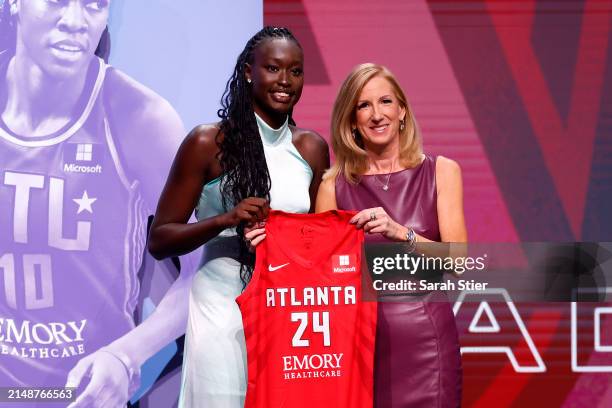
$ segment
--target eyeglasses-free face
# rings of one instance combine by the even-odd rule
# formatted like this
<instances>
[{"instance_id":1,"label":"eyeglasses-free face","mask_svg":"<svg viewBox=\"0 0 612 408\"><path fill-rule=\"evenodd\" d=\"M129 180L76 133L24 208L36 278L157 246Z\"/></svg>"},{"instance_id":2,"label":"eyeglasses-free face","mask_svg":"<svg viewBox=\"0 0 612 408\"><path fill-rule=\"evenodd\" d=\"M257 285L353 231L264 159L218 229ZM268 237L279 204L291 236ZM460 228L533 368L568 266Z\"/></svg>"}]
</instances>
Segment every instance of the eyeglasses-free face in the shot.
<instances>
[{"instance_id":1,"label":"eyeglasses-free face","mask_svg":"<svg viewBox=\"0 0 612 408\"><path fill-rule=\"evenodd\" d=\"M377 76L367 82L359 95L355 109L355 113L356 127L363 140L366 149L378 148L395 144L399 145L399 132L400 120L404 120L406 113L406 109L401 105L395 93L391 83L385 77Z\"/></svg>"},{"instance_id":2,"label":"eyeglasses-free face","mask_svg":"<svg viewBox=\"0 0 612 408\"><path fill-rule=\"evenodd\" d=\"M13 0L16 5L16 13L14 17L17 25L17 35L16 54L20 53L39 67L44 73L56 77L68 77L84 70L93 57L99 41L108 21L110 0Z\"/></svg>"},{"instance_id":3,"label":"eyeglasses-free face","mask_svg":"<svg viewBox=\"0 0 612 408\"><path fill-rule=\"evenodd\" d=\"M254 52L253 64L247 66L246 73L247 79L251 80L253 101L255 112L271 126L277 127L283 124L277 122L284 119L286 115L300 99L304 83L303 64L303 51L293 40L282 38L263 41Z\"/></svg>"}]
</instances>

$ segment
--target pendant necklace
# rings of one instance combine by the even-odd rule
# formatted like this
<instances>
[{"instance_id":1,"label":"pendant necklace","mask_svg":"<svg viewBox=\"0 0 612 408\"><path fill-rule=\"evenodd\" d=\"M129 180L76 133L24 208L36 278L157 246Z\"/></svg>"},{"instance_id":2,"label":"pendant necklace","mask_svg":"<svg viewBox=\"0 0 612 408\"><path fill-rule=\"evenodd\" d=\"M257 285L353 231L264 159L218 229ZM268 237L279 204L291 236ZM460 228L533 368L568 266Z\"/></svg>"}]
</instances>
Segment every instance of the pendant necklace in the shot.
<instances>
[{"instance_id":1,"label":"pendant necklace","mask_svg":"<svg viewBox=\"0 0 612 408\"><path fill-rule=\"evenodd\" d=\"M389 190L389 184L391 175L393 171L395 160L394 160L389 171L386 175L386 179L384 183L379 179L378 174L374 174L374 177L376 181L380 184L384 192Z\"/></svg>"}]
</instances>

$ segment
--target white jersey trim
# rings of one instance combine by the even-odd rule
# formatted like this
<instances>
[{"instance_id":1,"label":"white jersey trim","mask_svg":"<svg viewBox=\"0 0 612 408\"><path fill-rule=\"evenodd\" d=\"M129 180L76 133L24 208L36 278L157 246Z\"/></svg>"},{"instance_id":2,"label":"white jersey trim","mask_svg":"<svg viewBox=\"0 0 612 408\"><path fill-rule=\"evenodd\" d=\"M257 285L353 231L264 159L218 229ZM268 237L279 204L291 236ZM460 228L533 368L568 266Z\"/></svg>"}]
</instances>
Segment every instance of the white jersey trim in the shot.
<instances>
[{"instance_id":1,"label":"white jersey trim","mask_svg":"<svg viewBox=\"0 0 612 408\"><path fill-rule=\"evenodd\" d=\"M138 192L138 181L135 181L129 190L127 229L124 240L124 274L124 287L123 312L128 321L133 322L133 315L138 299L139 288L140 284L138 280L137 275L142 264L144 250L145 248L145 234L146 224L144 224L144 217L140 216L143 211L143 202Z\"/></svg>"},{"instance_id":2,"label":"white jersey trim","mask_svg":"<svg viewBox=\"0 0 612 408\"><path fill-rule=\"evenodd\" d=\"M99 67L95 84L85 107L79 118L62 134L53 138L42 140L24 140L16 137L10 134L0 127L0 136L8 141L21 146L30 147L45 147L54 145L63 142L75 134L84 124L90 115L103 84L106 72L106 65L101 59L96 57Z\"/></svg>"},{"instance_id":3,"label":"white jersey trim","mask_svg":"<svg viewBox=\"0 0 612 408\"><path fill-rule=\"evenodd\" d=\"M106 116L104 118L104 124L105 136L108 148L116 170L121 182L128 192L130 192L132 188L132 184L129 180L120 161L117 149L112 136L110 126Z\"/></svg>"}]
</instances>

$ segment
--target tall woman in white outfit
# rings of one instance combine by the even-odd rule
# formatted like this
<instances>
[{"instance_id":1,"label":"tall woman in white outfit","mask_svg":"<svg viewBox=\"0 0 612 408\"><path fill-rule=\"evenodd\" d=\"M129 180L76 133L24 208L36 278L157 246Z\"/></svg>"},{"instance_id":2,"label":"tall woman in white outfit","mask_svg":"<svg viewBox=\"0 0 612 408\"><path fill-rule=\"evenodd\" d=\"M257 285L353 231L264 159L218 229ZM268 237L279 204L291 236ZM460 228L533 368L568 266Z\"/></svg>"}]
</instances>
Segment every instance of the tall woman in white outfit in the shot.
<instances>
[{"instance_id":1,"label":"tall woman in white outfit","mask_svg":"<svg viewBox=\"0 0 612 408\"><path fill-rule=\"evenodd\" d=\"M250 278L254 257L245 238L245 229L260 230L270 208L293 212L313 211L317 191L323 172L330 165L327 144L317 133L295 127L291 114L300 97L303 85L303 52L296 38L286 28L266 27L249 40L239 57L222 99L219 123L198 126L188 135L178 152L159 204L150 235L149 249L156 258L181 255L205 244L204 255L192 286L183 365L183 375L179 407L242 407L246 390L246 352L241 316L235 300ZM198 222L189 224L188 219L195 208ZM265 234L257 233L254 244L265 238Z\"/></svg>"}]
</instances>

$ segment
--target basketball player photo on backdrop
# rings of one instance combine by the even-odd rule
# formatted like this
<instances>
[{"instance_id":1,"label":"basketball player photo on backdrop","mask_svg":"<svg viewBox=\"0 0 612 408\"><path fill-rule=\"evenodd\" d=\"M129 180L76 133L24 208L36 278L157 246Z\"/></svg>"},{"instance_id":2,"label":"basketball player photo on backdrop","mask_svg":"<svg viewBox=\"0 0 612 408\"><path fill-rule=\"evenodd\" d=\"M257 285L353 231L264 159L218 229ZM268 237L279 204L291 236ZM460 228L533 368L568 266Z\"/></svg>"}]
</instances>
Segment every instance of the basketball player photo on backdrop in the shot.
<instances>
[{"instance_id":1,"label":"basketball player photo on backdrop","mask_svg":"<svg viewBox=\"0 0 612 408\"><path fill-rule=\"evenodd\" d=\"M168 328L165 332L159 330L159 316L150 318L138 331L134 331L134 312L139 291L137 276L144 254L147 217L152 213L173 153L184 133L182 122L168 101L105 62L111 50L108 27L110 1L5 0L1 2L0 95L0 202L2 206L0 213L0 268L3 274L3 300L0 304L1 328L1 347L0 382L1 386L74 388L70 407L123 407L140 383L140 365L173 337L172 319L164 321ZM143 144L150 150L142 155Z\"/></svg>"}]
</instances>

